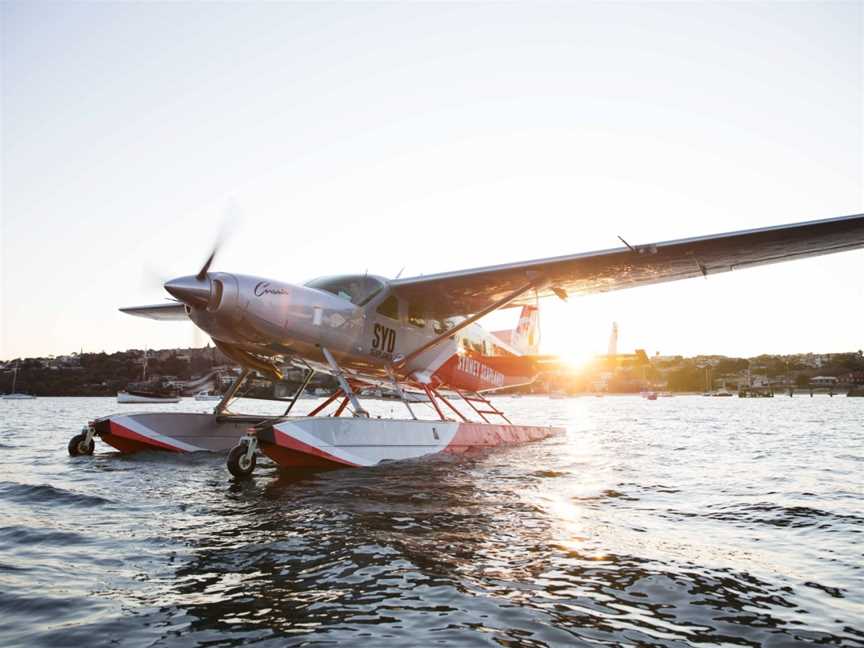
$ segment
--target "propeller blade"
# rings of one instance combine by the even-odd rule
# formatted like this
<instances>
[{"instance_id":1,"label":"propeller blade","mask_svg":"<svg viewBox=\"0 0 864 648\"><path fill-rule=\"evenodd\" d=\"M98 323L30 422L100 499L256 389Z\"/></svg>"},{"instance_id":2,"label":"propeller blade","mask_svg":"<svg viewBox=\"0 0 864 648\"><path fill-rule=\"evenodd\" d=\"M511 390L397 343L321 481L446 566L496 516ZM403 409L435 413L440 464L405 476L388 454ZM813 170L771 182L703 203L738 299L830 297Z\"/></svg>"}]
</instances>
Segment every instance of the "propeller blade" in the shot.
<instances>
[{"instance_id":1,"label":"propeller blade","mask_svg":"<svg viewBox=\"0 0 864 648\"><path fill-rule=\"evenodd\" d=\"M206 276L210 266L218 250L218 245L214 247L206 261L196 276L199 281L203 281Z\"/></svg>"},{"instance_id":2,"label":"propeller blade","mask_svg":"<svg viewBox=\"0 0 864 648\"><path fill-rule=\"evenodd\" d=\"M204 264L196 275L196 277L200 282L205 278L214 259L224 241L227 239L231 229L235 226L239 216L239 210L234 199L229 199L224 218L219 232L211 252Z\"/></svg>"}]
</instances>

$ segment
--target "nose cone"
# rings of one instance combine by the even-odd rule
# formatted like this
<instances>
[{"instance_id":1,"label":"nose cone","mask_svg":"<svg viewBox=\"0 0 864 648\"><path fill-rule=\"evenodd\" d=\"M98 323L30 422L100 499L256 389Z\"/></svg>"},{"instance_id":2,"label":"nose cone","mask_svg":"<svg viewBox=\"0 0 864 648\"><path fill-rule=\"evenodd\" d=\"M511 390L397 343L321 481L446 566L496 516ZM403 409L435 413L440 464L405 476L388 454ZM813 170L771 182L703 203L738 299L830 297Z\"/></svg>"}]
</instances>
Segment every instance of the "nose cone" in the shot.
<instances>
[{"instance_id":1,"label":"nose cone","mask_svg":"<svg viewBox=\"0 0 864 648\"><path fill-rule=\"evenodd\" d=\"M210 280L208 276L203 279L199 279L195 276L185 276L179 278L173 279L165 283L164 287L166 291L179 300L191 306L204 308L208 305L211 292Z\"/></svg>"}]
</instances>

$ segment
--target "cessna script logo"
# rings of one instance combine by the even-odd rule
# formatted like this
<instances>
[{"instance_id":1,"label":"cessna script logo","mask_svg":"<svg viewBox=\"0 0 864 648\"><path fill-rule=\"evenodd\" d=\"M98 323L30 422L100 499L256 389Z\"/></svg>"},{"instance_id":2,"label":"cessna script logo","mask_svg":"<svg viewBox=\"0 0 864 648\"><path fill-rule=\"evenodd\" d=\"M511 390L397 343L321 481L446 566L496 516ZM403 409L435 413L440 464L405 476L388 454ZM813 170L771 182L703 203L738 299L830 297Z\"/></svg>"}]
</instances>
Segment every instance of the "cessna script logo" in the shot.
<instances>
[{"instance_id":1,"label":"cessna script logo","mask_svg":"<svg viewBox=\"0 0 864 648\"><path fill-rule=\"evenodd\" d=\"M286 288L278 288L270 287L270 282L266 281L261 281L256 284L253 291L256 297L260 297L266 294L283 295L290 295L290 290Z\"/></svg>"}]
</instances>

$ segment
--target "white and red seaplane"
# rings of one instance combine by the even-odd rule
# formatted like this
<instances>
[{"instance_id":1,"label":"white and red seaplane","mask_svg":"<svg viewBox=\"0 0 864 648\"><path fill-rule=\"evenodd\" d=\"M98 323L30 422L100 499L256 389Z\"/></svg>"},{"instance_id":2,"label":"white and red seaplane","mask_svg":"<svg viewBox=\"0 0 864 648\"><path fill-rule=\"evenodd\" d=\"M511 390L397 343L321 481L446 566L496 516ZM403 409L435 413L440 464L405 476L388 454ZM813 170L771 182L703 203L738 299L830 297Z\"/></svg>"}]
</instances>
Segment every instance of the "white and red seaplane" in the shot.
<instances>
[{"instance_id":1,"label":"white and red seaplane","mask_svg":"<svg viewBox=\"0 0 864 648\"><path fill-rule=\"evenodd\" d=\"M178 301L121 309L125 313L159 320L190 319L244 370L211 414L173 413L118 414L93 421L69 442L70 455L93 453L95 435L125 453L148 448L174 451L229 450L228 467L235 476L246 476L254 470L258 448L282 467L368 466L426 455L538 440L563 431L559 428L512 424L483 394L533 381L549 358L537 355L537 300L543 297L593 293L701 276L864 247L864 214L645 245L630 246L594 252L394 280L366 274L317 278L300 285L245 275L209 271L216 250L197 274L170 280L163 287ZM306 368L306 378L281 417L233 415L227 408L241 384L253 371L279 381L286 366ZM356 393L365 385L396 389L410 415L403 419L370 418ZM315 371L335 376L340 389L306 416L292 416L290 412ZM494 310L523 306L519 327L505 334L487 332L476 322ZM418 420L405 389L423 392L434 410L436 420Z\"/></svg>"}]
</instances>

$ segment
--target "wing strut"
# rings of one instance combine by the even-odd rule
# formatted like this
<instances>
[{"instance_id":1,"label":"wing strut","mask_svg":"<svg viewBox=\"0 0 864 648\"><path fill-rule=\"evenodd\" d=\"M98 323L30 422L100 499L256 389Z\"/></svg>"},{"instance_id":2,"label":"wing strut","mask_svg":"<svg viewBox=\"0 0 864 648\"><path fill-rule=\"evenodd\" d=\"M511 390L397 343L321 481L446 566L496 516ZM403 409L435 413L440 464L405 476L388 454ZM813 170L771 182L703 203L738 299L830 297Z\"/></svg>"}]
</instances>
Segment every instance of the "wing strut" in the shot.
<instances>
[{"instance_id":1,"label":"wing strut","mask_svg":"<svg viewBox=\"0 0 864 648\"><path fill-rule=\"evenodd\" d=\"M472 324L486 315L504 306L511 301L517 298L527 291L537 288L543 282L535 280L531 280L511 293L475 314L458 323L457 325L447 330L419 347L394 363L393 367L397 369L403 368L408 362L430 348L451 337L456 332Z\"/></svg>"}]
</instances>

